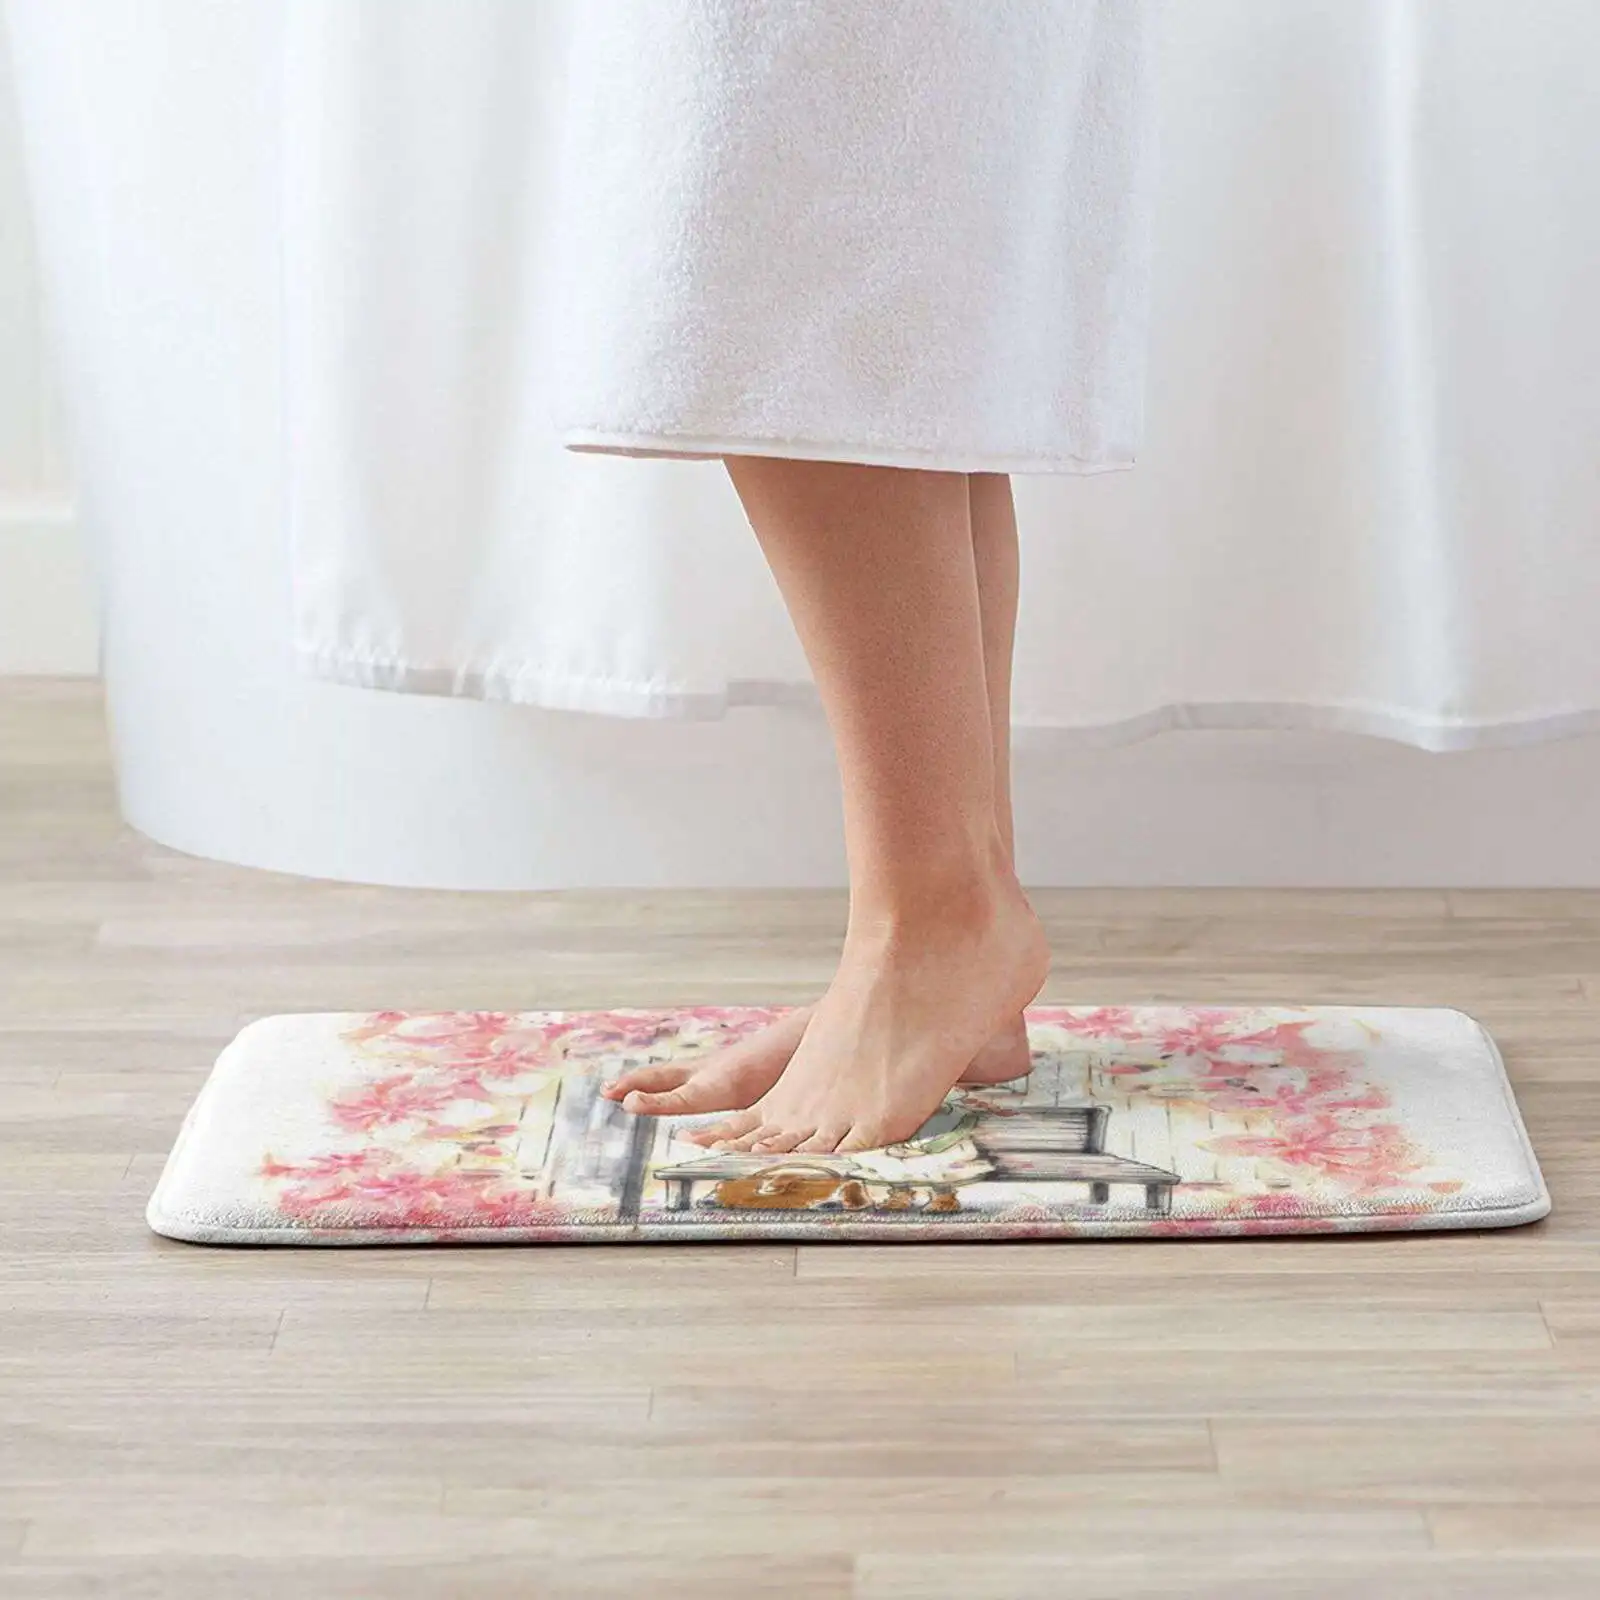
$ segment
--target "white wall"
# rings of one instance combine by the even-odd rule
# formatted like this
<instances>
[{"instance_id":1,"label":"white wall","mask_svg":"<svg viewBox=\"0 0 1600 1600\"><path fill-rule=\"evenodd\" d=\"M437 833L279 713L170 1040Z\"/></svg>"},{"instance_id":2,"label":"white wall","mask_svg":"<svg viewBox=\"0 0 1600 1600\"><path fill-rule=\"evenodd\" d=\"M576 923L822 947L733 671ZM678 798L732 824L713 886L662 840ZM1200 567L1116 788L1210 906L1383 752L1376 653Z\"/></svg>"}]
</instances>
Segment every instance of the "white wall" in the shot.
<instances>
[{"instance_id":1,"label":"white wall","mask_svg":"<svg viewBox=\"0 0 1600 1600\"><path fill-rule=\"evenodd\" d=\"M1301 733L1171 733L1122 749L1064 755L1024 750L1017 760L1017 808L1023 875L1031 884L1600 885L1600 832L1591 825L1600 779L1600 738L1440 757L1369 739ZM558 850L563 882L651 885L834 884L843 880L833 773L824 732L743 712L721 725L623 727L597 719L433 703L462 729L486 718L516 717L530 772L507 770L497 806L537 809ZM97 667L95 600L73 508L68 452L43 335L4 31L0 25L0 673L93 673ZM365 723L381 726L402 708L381 694L358 701ZM496 868L465 860L452 869L455 882L497 883ZM643 758L653 778L647 794L613 776ZM541 790L532 771L555 764L563 777ZM523 882L552 883L550 864L540 859ZM359 873L358 840L338 860ZM359 824L362 838L382 825L369 811ZM326 686L325 694L358 700L363 692Z\"/></svg>"},{"instance_id":2,"label":"white wall","mask_svg":"<svg viewBox=\"0 0 1600 1600\"><path fill-rule=\"evenodd\" d=\"M75 536L66 445L42 324L39 286L20 157L18 130L4 27L0 25L0 673L82 673L95 671L96 647L92 594L80 539Z\"/></svg>"}]
</instances>

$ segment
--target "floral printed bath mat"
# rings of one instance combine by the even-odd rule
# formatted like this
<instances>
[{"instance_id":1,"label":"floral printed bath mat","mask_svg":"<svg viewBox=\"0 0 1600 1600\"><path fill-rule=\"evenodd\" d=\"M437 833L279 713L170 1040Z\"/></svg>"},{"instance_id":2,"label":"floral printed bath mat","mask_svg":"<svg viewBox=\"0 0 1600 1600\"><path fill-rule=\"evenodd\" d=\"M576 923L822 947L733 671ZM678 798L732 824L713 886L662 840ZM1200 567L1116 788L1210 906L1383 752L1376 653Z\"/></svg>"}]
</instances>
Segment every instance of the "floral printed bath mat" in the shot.
<instances>
[{"instance_id":1,"label":"floral printed bath mat","mask_svg":"<svg viewBox=\"0 0 1600 1600\"><path fill-rule=\"evenodd\" d=\"M879 1150L817 1157L714 1154L680 1136L696 1120L636 1118L597 1092L625 1066L702 1053L771 1022L787 1007L695 1007L652 1010L289 1014L253 1021L225 1048L187 1117L147 1210L152 1229L171 1238L208 1243L330 1245L397 1243L763 1239L962 1240L1112 1236L1168 1237L1497 1227L1546 1216L1550 1201L1492 1037L1460 1010L1418 1007L1038 1006L1028 1009L1032 1072L1012 1084L953 1092L912 1140Z\"/></svg>"}]
</instances>

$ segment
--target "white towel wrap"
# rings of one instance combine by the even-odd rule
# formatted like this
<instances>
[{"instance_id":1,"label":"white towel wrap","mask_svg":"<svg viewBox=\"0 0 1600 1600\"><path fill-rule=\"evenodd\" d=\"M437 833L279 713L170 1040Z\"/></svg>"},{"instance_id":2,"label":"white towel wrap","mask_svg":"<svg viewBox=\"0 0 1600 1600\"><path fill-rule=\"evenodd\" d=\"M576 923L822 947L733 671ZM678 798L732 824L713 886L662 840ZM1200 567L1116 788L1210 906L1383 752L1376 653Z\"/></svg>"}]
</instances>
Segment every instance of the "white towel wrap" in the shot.
<instances>
[{"instance_id":1,"label":"white towel wrap","mask_svg":"<svg viewBox=\"0 0 1600 1600\"><path fill-rule=\"evenodd\" d=\"M1132 464L1142 424L1151 143L1148 79L1151 0L636 0L600 0L573 8L561 168L552 391L557 433L569 448L656 455L768 454L966 471L1083 472Z\"/></svg>"}]
</instances>

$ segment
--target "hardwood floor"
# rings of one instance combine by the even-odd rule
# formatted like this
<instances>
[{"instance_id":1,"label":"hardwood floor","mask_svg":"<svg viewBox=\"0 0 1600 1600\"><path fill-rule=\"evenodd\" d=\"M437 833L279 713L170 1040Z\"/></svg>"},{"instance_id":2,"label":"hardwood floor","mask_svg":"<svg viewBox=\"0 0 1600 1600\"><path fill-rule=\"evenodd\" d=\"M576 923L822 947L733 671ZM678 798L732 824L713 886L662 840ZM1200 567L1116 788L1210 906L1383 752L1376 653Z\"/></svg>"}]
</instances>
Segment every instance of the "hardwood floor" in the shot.
<instances>
[{"instance_id":1,"label":"hardwood floor","mask_svg":"<svg viewBox=\"0 0 1600 1600\"><path fill-rule=\"evenodd\" d=\"M199 1249L151 1237L141 1211L181 1117L218 1049L244 1021L273 1010L624 1005L804 999L825 984L845 913L842 894L452 894L303 881L176 856L119 825L93 686L10 682L0 699L0 1594L23 1597L460 1596L1106 1597L1524 1600L1600 1594L1600 892L1039 892L1057 959L1044 999L1073 1003L1184 999L1451 1004L1479 1016L1499 1038L1555 1199L1547 1223L1475 1236L1051 1245L394 1249L339 1252Z\"/></svg>"}]
</instances>

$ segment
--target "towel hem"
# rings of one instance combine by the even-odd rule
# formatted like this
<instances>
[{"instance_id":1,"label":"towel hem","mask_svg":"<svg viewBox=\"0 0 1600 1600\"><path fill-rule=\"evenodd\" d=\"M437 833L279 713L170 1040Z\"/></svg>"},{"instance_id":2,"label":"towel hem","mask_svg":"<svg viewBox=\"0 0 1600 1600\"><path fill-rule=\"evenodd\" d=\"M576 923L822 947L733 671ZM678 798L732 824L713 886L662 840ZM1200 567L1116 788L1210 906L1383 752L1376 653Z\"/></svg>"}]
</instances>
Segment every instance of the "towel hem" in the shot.
<instances>
[{"instance_id":1,"label":"towel hem","mask_svg":"<svg viewBox=\"0 0 1600 1600\"><path fill-rule=\"evenodd\" d=\"M716 460L725 455L752 455L953 472L1042 473L1085 475L1128 470L1137 464L1133 456L1098 459L1076 456L1009 455L980 452L969 453L771 438L733 437L663 434L638 434L571 428L559 431L564 448L579 453L694 460Z\"/></svg>"}]
</instances>

